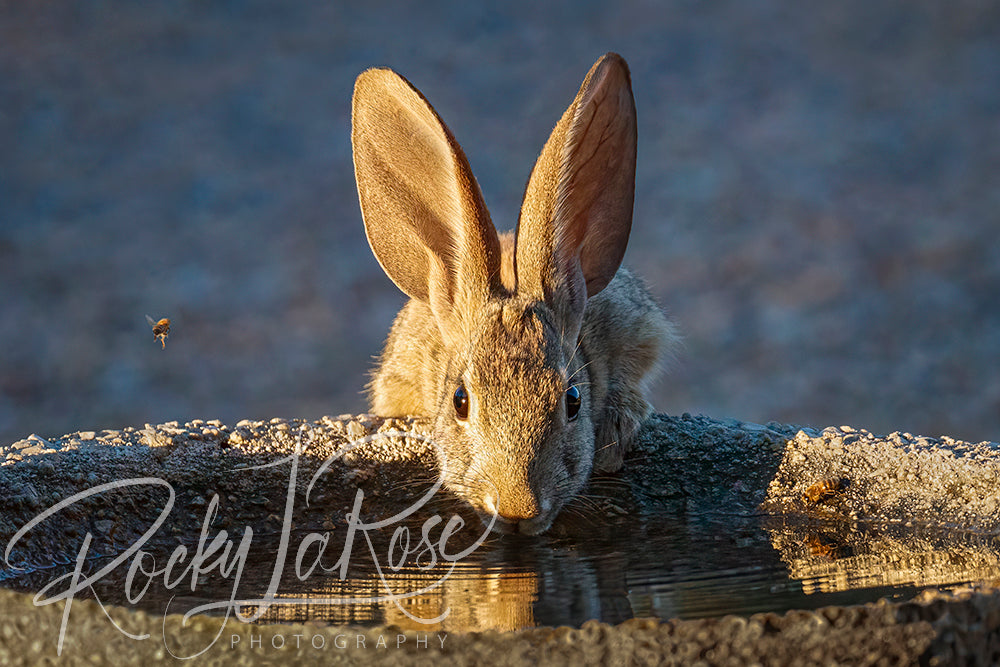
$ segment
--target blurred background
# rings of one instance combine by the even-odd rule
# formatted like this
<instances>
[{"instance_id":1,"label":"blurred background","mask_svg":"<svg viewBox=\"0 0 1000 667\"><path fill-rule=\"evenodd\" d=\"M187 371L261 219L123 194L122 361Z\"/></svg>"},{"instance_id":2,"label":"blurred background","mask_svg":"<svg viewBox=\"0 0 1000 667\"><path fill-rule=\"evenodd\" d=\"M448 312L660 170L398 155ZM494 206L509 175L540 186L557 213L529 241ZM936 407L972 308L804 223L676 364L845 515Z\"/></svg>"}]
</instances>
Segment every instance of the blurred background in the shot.
<instances>
[{"instance_id":1,"label":"blurred background","mask_svg":"<svg viewBox=\"0 0 1000 667\"><path fill-rule=\"evenodd\" d=\"M685 346L655 392L659 411L741 418L1000 441L1000 3L985 1L655 2L648 0L479 3L437 0L414 2L20 2L0 1L0 441L177 420L323 416L364 410L363 384L403 297L382 273L365 240L354 184L350 142L350 99L354 77L366 67L386 64L406 75L430 99L465 149L499 229L512 228L532 161L592 63L607 50L620 51L631 65L639 118L639 151L634 226L626 262L642 274L684 334ZM165 351L153 337L146 316L173 320Z\"/></svg>"}]
</instances>

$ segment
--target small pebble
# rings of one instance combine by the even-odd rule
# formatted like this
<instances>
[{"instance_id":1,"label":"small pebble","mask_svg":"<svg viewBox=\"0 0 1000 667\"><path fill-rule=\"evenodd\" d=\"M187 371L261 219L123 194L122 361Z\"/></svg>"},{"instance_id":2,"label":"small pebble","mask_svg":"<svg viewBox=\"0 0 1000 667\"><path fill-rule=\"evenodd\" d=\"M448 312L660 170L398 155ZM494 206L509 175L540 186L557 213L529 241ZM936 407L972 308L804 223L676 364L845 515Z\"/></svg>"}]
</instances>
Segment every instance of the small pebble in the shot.
<instances>
[{"instance_id":1,"label":"small pebble","mask_svg":"<svg viewBox=\"0 0 1000 667\"><path fill-rule=\"evenodd\" d=\"M364 425L357 421L351 421L347 427L347 435L353 440L361 439L368 434L367 430Z\"/></svg>"}]
</instances>

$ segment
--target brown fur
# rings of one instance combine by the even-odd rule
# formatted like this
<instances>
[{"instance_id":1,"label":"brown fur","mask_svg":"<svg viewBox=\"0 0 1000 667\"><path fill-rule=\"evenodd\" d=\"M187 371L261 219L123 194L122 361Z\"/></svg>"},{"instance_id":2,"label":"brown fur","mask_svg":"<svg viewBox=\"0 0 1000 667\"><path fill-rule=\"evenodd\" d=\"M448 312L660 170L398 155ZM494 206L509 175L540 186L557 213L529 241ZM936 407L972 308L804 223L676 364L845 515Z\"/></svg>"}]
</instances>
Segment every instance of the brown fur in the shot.
<instances>
[{"instance_id":1,"label":"brown fur","mask_svg":"<svg viewBox=\"0 0 1000 667\"><path fill-rule=\"evenodd\" d=\"M592 67L572 104L557 124L532 171L515 235L497 235L463 152L433 108L411 84L390 70L368 70L357 79L353 109L353 141L359 197L371 248L388 275L411 299L396 318L370 387L372 411L385 416L417 415L431 418L446 484L485 515L496 515L499 529L535 534L547 529L561 508L585 487L592 470L617 471L651 405L645 399L646 384L675 339L671 326L639 280L620 266L631 225L636 145L634 106L628 69L619 55L607 54ZM469 417L460 419L452 402L460 384L469 395ZM567 415L567 390L574 385L580 391L581 407L575 420Z\"/></svg>"}]
</instances>

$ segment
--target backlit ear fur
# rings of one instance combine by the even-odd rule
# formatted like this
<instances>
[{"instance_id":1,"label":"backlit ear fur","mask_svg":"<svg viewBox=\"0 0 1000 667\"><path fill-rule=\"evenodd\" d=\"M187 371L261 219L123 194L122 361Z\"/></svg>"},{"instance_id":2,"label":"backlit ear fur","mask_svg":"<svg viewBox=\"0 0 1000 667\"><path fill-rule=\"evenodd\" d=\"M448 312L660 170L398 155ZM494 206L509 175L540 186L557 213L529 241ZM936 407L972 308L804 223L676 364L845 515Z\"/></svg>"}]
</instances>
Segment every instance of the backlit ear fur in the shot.
<instances>
[{"instance_id":1,"label":"backlit ear fur","mask_svg":"<svg viewBox=\"0 0 1000 667\"><path fill-rule=\"evenodd\" d=\"M472 313L500 288L499 276L500 252L498 238L465 155L442 120L418 90L402 77L388 69L370 69L358 77L355 85L352 114L352 140L356 178L366 233L373 252L386 273L407 295L429 303L445 338L462 334L468 324L462 321L462 313Z\"/></svg>"},{"instance_id":2,"label":"backlit ear fur","mask_svg":"<svg viewBox=\"0 0 1000 667\"><path fill-rule=\"evenodd\" d=\"M622 57L610 52L592 66L576 97L554 129L538 158L529 180L517 230L516 265L518 292L545 300L562 319L567 334L578 332L586 300L605 288L621 265L631 227L636 157L636 117L628 67Z\"/></svg>"}]
</instances>

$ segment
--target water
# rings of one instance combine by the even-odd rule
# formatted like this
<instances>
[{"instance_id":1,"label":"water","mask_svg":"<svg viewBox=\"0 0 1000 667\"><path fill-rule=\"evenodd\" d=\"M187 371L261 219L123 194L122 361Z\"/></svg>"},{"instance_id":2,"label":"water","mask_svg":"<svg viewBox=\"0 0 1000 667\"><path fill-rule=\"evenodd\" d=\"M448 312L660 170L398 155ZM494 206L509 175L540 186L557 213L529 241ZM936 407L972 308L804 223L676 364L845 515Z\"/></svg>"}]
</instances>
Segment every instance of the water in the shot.
<instances>
[{"instance_id":1,"label":"water","mask_svg":"<svg viewBox=\"0 0 1000 667\"><path fill-rule=\"evenodd\" d=\"M684 517L651 513L637 519L625 515L596 523L582 519L542 537L491 536L465 556L450 563L440 548L417 550L421 524L411 523L412 555L392 568L401 551L389 551L393 528L356 534L348 558L344 558L347 534L342 526L329 533L326 551L318 558L321 532L314 527L297 527L288 534L287 557L275 590L275 603L264 608L251 602L266 597L281 549L281 532L255 535L238 583L209 565L230 562L237 540L226 558L221 548L206 559L202 575L181 574L198 548L194 538L188 541L188 552L165 581L162 571L178 541L161 536L135 572L131 596L150 584L134 605L157 614L197 609L219 614L229 599L248 601L237 606L245 615L260 610L259 622L306 621L365 625L394 624L405 628L454 631L509 630L539 626L579 625L592 618L615 623L634 617L693 618L862 603L884 598L905 600L926 586L947 586L1000 577L1000 538L966 533L927 532L895 526L783 521L779 518L739 514ZM79 597L96 596L104 603L128 604L129 560L121 564ZM5 586L35 591L72 568L44 568L16 577L9 571ZM470 520L450 551L469 545L481 532L481 526ZM112 561L110 556L87 559L83 572L95 572ZM296 557L301 557L300 575L318 563L308 576L296 576ZM346 577L341 580L339 565L346 563ZM441 525L428 532L436 541Z\"/></svg>"}]
</instances>

